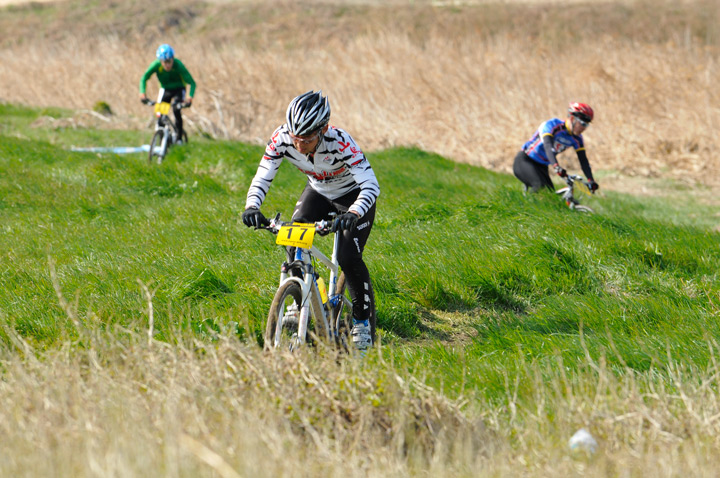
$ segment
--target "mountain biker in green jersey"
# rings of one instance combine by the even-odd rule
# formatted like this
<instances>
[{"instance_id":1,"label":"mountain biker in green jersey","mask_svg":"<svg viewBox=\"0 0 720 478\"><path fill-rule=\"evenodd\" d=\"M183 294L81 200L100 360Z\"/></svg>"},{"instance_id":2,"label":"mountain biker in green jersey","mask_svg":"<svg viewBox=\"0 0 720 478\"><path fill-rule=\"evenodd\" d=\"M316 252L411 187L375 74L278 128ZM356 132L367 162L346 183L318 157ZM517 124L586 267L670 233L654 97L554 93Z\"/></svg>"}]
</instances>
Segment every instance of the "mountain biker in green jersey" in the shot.
<instances>
[{"instance_id":1,"label":"mountain biker in green jersey","mask_svg":"<svg viewBox=\"0 0 720 478\"><path fill-rule=\"evenodd\" d=\"M161 44L156 52L156 59L148 68L140 80L139 89L141 102L147 103L148 99L146 95L146 83L152 75L156 74L161 87L158 97L158 102L165 102L170 103L174 100L180 103L184 103L184 107L190 107L195 93L196 84L193 78L185 66L179 59L175 58L174 51L169 44ZM183 137L183 122L180 108L173 108L179 139ZM186 98L186 85L190 85L189 93Z\"/></svg>"}]
</instances>

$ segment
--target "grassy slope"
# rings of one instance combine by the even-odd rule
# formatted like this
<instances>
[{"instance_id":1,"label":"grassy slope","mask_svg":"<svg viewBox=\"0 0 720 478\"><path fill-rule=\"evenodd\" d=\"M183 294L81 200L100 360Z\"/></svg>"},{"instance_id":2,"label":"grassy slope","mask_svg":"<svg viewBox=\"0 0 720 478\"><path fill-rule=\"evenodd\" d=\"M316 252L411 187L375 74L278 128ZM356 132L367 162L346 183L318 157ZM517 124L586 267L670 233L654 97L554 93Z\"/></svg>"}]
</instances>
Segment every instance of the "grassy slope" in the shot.
<instances>
[{"instance_id":1,"label":"grassy slope","mask_svg":"<svg viewBox=\"0 0 720 478\"><path fill-rule=\"evenodd\" d=\"M163 166L149 166L143 156L68 152L68 146L145 144L151 133L29 127L40 114L68 115L58 110L42 112L2 105L0 111L0 217L4 244L0 264L0 309L5 433L12 444L2 468L9 475L39 476L51 469L75 476L92 476L93 464L104 455L118 458L105 467L164 476L169 457L178 452L186 476L215 476L191 458L205 456L188 439L208 444L235 469L259 477L257 456L276 456L261 467L267 476L290 474L286 453L297 453L300 465L331 476L350 466L368 466L378 476L391 476L386 463L394 463L398 470L424 470L431 462L441 476L473 476L481 469L495 476L547 476L576 470L563 444L579 426L588 426L604 447L589 476L612 476L618 468L660 475L668 469L716 470L718 316L720 312L718 234L710 230L713 212L695 204L609 194L587 200L599 213L592 216L575 214L550 195L525 198L514 178L461 164L411 148L369 153L382 187L377 220L366 252L377 294L383 348L363 363L268 356L256 348L283 255L267 234L248 230L237 221L262 148L235 143L198 140L172 151ZM274 183L264 211L290 211L305 180L286 165ZM156 331L168 347L146 342L147 303L138 280L152 289ZM26 460L39 445L53 454L43 462ZM63 309L54 284L71 304ZM240 344L235 340L233 322L239 322Z\"/></svg>"},{"instance_id":2,"label":"grassy slope","mask_svg":"<svg viewBox=\"0 0 720 478\"><path fill-rule=\"evenodd\" d=\"M570 361L582 355L577 333L582 322L590 349L596 352L609 346L610 335L624 362L639 371L666 360L666 351L682 350L685 359L700 365L708 359L703 336L718 336L718 235L707 230L711 214L690 203L672 204L617 195L588 199L600 213L593 216L574 214L550 196L524 198L514 178L459 164L412 149L397 149L370 154L382 187L378 218L366 253L378 296L379 319L385 341L395 343L411 363L432 365L439 357L425 349L437 340L450 346L440 354L449 366L441 372L451 374L459 357L470 354L489 358L472 362L478 386L488 381L510 357L527 355L539 359L561 352ZM3 316L29 337L49 344L65 334L66 323L51 283L50 263L57 269L58 284L67 297L76 299L80 317L131 324L145 319L139 280L155 291L154 306L159 333L171 322L185 321L193 331L237 321L248 336L260 336L282 256L269 235L244 229L238 221L245 192L262 151L259 147L219 142L196 142L174 151L162 167L149 167L141 155L118 155L68 152L59 146L70 144L141 144L148 132L54 131L26 128L38 112L2 106L2 132L63 139L58 145L4 136L0 148L2 222L6 247L3 256L0 301ZM304 182L302 176L284 166L274 184L263 210L289 212Z\"/></svg>"}]
</instances>

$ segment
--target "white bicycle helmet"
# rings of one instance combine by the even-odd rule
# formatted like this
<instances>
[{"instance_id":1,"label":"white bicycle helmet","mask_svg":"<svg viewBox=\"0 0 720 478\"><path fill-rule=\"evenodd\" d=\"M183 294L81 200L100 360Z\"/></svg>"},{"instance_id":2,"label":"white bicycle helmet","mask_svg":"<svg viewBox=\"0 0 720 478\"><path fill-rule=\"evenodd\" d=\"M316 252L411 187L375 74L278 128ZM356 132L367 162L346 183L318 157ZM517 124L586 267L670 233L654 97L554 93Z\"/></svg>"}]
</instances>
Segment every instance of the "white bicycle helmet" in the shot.
<instances>
[{"instance_id":1,"label":"white bicycle helmet","mask_svg":"<svg viewBox=\"0 0 720 478\"><path fill-rule=\"evenodd\" d=\"M304 136L312 133L323 127L329 123L330 115L330 106L328 98L322 96L322 91L314 92L311 90L293 99L288 107L286 115L287 124L291 134L298 136Z\"/></svg>"}]
</instances>

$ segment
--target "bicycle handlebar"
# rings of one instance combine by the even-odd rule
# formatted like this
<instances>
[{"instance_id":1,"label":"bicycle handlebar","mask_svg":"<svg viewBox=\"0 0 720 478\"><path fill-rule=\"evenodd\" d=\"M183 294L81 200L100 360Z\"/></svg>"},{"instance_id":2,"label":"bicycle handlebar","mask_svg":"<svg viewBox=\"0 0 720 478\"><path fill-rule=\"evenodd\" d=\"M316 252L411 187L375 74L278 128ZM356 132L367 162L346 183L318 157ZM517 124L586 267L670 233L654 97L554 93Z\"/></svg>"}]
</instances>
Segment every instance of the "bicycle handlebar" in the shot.
<instances>
[{"instance_id":1,"label":"bicycle handlebar","mask_svg":"<svg viewBox=\"0 0 720 478\"><path fill-rule=\"evenodd\" d=\"M267 226L261 226L256 229L264 229L274 234L277 234L283 225L289 225L294 223L292 221L288 222L282 221L280 219L280 212L275 217L270 220L270 224ZM323 236L330 234L332 230L333 221L323 220L313 223L317 234Z\"/></svg>"},{"instance_id":2,"label":"bicycle handlebar","mask_svg":"<svg viewBox=\"0 0 720 478\"><path fill-rule=\"evenodd\" d=\"M572 175L568 174L564 179L568 186L573 187L574 182L580 182L585 185L593 195L595 191L590 187L590 185L589 181L585 181L582 176L576 175Z\"/></svg>"},{"instance_id":3,"label":"bicycle handlebar","mask_svg":"<svg viewBox=\"0 0 720 478\"><path fill-rule=\"evenodd\" d=\"M171 107L175 110L178 110L190 107L190 104L187 103L183 101L175 101L175 100L171 103ZM153 106L157 104L157 102L152 100L148 98L143 99L145 100L141 100L142 103L149 106Z\"/></svg>"}]
</instances>

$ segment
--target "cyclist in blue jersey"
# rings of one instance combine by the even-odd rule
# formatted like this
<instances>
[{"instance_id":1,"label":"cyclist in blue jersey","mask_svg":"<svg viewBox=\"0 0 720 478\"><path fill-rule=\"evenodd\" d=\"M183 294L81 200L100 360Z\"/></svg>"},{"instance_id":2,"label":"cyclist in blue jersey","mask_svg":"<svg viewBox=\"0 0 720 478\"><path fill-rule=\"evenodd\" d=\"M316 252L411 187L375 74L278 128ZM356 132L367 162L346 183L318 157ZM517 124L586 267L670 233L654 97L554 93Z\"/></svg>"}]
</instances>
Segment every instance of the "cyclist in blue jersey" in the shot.
<instances>
[{"instance_id":1,"label":"cyclist in blue jersey","mask_svg":"<svg viewBox=\"0 0 720 478\"><path fill-rule=\"evenodd\" d=\"M277 128L268 143L248 192L242 220L246 226L256 228L270 223L259 210L281 163L285 160L307 175L308 181L295 207L292 217L292 221L307 223L328 219L331 212L338 213L332 228L341 234L338 247L338 262L345 275L353 306L352 340L357 350L366 351L372 344L373 338L369 319L375 306L369 271L363 260L362 254L373 224L380 189L375 175L365 155L348 133L329 124L330 106L328 99L319 92L310 91L293 99L286 112L286 123Z\"/></svg>"},{"instance_id":2,"label":"cyclist in blue jersey","mask_svg":"<svg viewBox=\"0 0 720 478\"><path fill-rule=\"evenodd\" d=\"M549 174L549 165L561 177L567 177L567 171L558 163L557 155L571 147L575 150L583 172L588 180L590 188L594 193L599 187L598 183L594 180L592 171L585 150L582 134L594 118L594 112L588 104L574 102L570 104L568 110L568 116L565 120L554 118L542 123L529 141L524 144L522 149L515 157L513 171L516 177L524 183L526 191L537 192L545 187L554 192L554 186Z\"/></svg>"}]
</instances>

